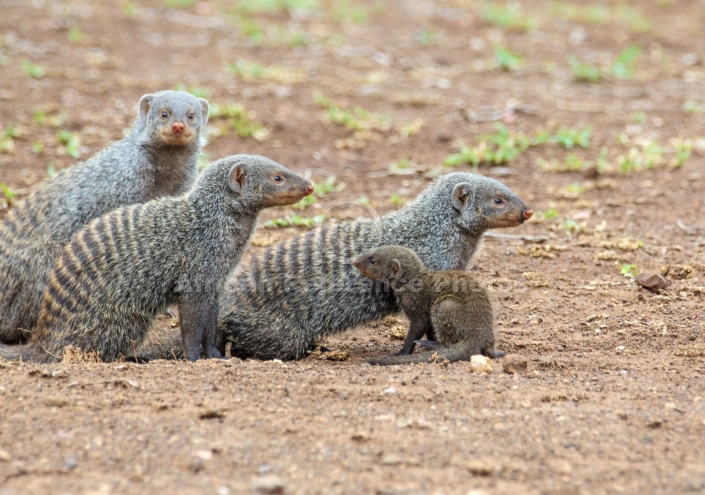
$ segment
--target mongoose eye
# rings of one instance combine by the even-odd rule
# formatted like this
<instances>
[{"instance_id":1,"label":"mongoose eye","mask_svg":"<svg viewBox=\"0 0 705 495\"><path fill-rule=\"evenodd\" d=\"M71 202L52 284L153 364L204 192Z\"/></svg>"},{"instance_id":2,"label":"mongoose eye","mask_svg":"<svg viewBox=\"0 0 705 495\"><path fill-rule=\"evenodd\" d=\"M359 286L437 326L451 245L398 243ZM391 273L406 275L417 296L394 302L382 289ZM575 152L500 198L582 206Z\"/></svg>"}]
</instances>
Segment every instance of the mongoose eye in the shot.
<instances>
[{"instance_id":1,"label":"mongoose eye","mask_svg":"<svg viewBox=\"0 0 705 495\"><path fill-rule=\"evenodd\" d=\"M495 197L493 200L496 205L500 205L504 203L504 201L499 197Z\"/></svg>"},{"instance_id":2,"label":"mongoose eye","mask_svg":"<svg viewBox=\"0 0 705 495\"><path fill-rule=\"evenodd\" d=\"M162 111L161 116L164 119L168 118L169 115L167 111Z\"/></svg>"},{"instance_id":3,"label":"mongoose eye","mask_svg":"<svg viewBox=\"0 0 705 495\"><path fill-rule=\"evenodd\" d=\"M187 117L189 121L193 121L195 117L196 116L192 113L189 113L187 116Z\"/></svg>"},{"instance_id":4,"label":"mongoose eye","mask_svg":"<svg viewBox=\"0 0 705 495\"><path fill-rule=\"evenodd\" d=\"M283 181L282 177L278 175L275 175L272 177L275 182L279 182Z\"/></svg>"}]
</instances>

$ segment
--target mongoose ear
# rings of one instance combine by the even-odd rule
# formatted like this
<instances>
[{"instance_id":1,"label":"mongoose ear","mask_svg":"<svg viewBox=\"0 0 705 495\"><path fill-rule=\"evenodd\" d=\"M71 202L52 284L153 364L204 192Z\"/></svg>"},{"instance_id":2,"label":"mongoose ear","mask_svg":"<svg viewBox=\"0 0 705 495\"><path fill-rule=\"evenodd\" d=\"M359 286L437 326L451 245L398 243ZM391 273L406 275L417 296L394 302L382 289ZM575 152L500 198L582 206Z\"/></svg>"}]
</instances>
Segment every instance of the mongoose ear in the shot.
<instances>
[{"instance_id":1,"label":"mongoose ear","mask_svg":"<svg viewBox=\"0 0 705 495\"><path fill-rule=\"evenodd\" d=\"M207 100L203 98L198 98L199 101L201 105L202 117L202 126L205 126L207 124L209 115L209 104Z\"/></svg>"},{"instance_id":2,"label":"mongoose ear","mask_svg":"<svg viewBox=\"0 0 705 495\"><path fill-rule=\"evenodd\" d=\"M245 175L244 164L238 163L231 168L229 175L229 186L233 191L237 193L241 193L243 187L245 182Z\"/></svg>"},{"instance_id":3,"label":"mongoose ear","mask_svg":"<svg viewBox=\"0 0 705 495\"><path fill-rule=\"evenodd\" d=\"M402 270L400 262L396 259L392 259L389 261L390 277L390 278L395 279L399 279L402 275Z\"/></svg>"},{"instance_id":4,"label":"mongoose ear","mask_svg":"<svg viewBox=\"0 0 705 495\"><path fill-rule=\"evenodd\" d=\"M145 94L140 98L139 103L139 118L141 122L145 121L151 107L154 96L153 94Z\"/></svg>"},{"instance_id":5,"label":"mongoose ear","mask_svg":"<svg viewBox=\"0 0 705 495\"><path fill-rule=\"evenodd\" d=\"M471 184L467 183L458 183L452 191L451 198L453 206L458 210L462 210L467 204L472 202L473 192Z\"/></svg>"}]
</instances>

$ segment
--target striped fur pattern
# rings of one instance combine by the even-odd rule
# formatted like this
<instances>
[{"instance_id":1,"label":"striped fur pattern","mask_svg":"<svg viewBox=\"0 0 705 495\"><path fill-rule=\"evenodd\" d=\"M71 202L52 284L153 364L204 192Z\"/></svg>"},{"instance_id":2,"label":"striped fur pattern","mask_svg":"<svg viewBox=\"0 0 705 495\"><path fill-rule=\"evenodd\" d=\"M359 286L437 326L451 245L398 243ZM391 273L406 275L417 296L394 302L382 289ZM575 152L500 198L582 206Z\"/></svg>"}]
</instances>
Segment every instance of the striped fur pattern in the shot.
<instances>
[{"instance_id":1,"label":"striped fur pattern","mask_svg":"<svg viewBox=\"0 0 705 495\"><path fill-rule=\"evenodd\" d=\"M376 281L392 293L410 321L410 328L403 347L399 353L377 360L369 360L370 364L389 365L424 362L434 359L442 359L450 361L469 360L472 355L481 354L494 358L505 354L495 350L494 324L492 306L488 293L481 284L467 273L460 271L432 271L427 269L413 251L402 246L392 245L372 249L356 257L353 263L364 276ZM416 343L435 349L433 354L411 354ZM430 340L418 340L425 336Z\"/></svg>"},{"instance_id":2,"label":"striped fur pattern","mask_svg":"<svg viewBox=\"0 0 705 495\"><path fill-rule=\"evenodd\" d=\"M11 343L26 340L37 321L51 268L72 235L91 220L121 206L145 202L160 197L185 193L193 184L197 175L197 160L201 147L201 132L208 119L208 102L184 92L163 91L140 98L138 119L127 137L114 143L88 160L63 171L44 183L29 196L15 205L0 224L0 342ZM173 131L174 123L183 124L183 130L176 135Z\"/></svg>"},{"instance_id":3,"label":"striped fur pattern","mask_svg":"<svg viewBox=\"0 0 705 495\"><path fill-rule=\"evenodd\" d=\"M220 309L218 338L221 351L229 341L233 355L266 359L299 359L321 338L383 317L400 310L391 293L375 290L350 263L353 257L370 248L390 244L399 244L413 249L428 267L435 270L464 270L479 244L482 235L488 228L518 226L532 214L523 201L508 188L496 180L467 173L454 173L443 176L425 190L416 200L400 210L375 220L360 220L334 224L325 224L317 229L268 247L263 253L253 256L249 268L240 270L227 282ZM497 205L493 200L502 197L503 205Z\"/></svg>"},{"instance_id":4,"label":"striped fur pattern","mask_svg":"<svg viewBox=\"0 0 705 495\"><path fill-rule=\"evenodd\" d=\"M215 162L208 167L188 194L180 197L168 197L118 209L93 221L75 235L53 267L44 299L36 333L27 345L0 347L0 357L52 362L61 359L64 347L72 345L86 352L96 351L102 360L111 361L134 354L153 319L171 303L179 303L184 353L191 361L203 355L216 358L214 350L218 298L230 269L236 266L252 234L258 213L264 207L296 202L309 193L310 183L271 160L254 155L235 155ZM273 184L272 176L278 177L285 184Z\"/></svg>"}]
</instances>

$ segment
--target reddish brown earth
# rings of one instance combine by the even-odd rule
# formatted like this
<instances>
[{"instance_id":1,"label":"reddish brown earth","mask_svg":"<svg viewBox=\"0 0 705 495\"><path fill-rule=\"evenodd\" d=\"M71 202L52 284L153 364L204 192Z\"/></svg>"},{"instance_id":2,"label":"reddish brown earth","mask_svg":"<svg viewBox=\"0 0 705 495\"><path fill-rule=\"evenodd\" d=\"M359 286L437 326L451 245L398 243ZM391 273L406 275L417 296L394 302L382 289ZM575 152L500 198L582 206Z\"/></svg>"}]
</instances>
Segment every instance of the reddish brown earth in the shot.
<instances>
[{"instance_id":1,"label":"reddish brown earth","mask_svg":"<svg viewBox=\"0 0 705 495\"><path fill-rule=\"evenodd\" d=\"M513 99L521 108L504 116L510 131L533 135L540 129L591 128L590 147L573 151L579 159L594 162L606 148L606 171L544 171L538 159L564 161L570 153L555 144L537 145L506 164L509 174L482 164L479 172L499 177L537 210L534 220L501 234L548 237L543 241L490 237L469 269L489 287L496 308L498 347L529 359L529 372L511 376L497 360L490 374L472 374L469 363L369 367L364 360L395 351L401 344L384 324L351 330L325 343L349 358L340 362L313 357L297 362L223 361L40 365L0 362L0 494L49 493L231 493L530 494L705 493L705 193L705 36L705 3L687 0L591 3L524 2L523 13L539 22L532 31L498 28L482 18L489 1L326 2L313 14L285 8L247 14L243 23L222 14L233 7L217 0L173 10L158 1L116 2L4 0L0 22L0 132L14 125L17 138L1 140L0 181L21 195L46 177L48 163L58 170L76 162L55 137L61 129L80 137L81 160L123 135L141 94L173 87L204 88L212 104L242 103L271 132L263 141L214 132L226 122L215 118L207 154L212 159L236 152L263 153L320 182L331 175L346 186L297 214L310 217L340 205L342 214L358 214L351 205L363 195L377 212L388 211L415 196L441 167L460 139L470 146L495 129L483 107L506 108ZM388 125L360 135L330 122L313 97L315 93L389 117ZM569 57L607 66L632 42L643 48L633 73L624 80L609 75L594 85L574 80ZM620 156L639 155L645 139L669 147L688 139L693 153L681 167L672 167L672 150L653 168L620 173ZM622 265L635 265L641 273L665 273L670 285L660 294L648 292L622 273ZM239 59L287 68L243 81L223 68ZM524 57L518 70L504 72L494 68L494 45L505 45ZM297 229L260 229L254 242L260 246L297 233ZM406 157L418 173L393 176L388 166ZM421 122L420 132L404 137L401 127ZM33 78L25 61L45 69L44 77ZM308 43L298 47L290 32L306 33ZM288 211L269 211L261 220L287 215ZM271 5L315 3L291 0Z\"/></svg>"}]
</instances>

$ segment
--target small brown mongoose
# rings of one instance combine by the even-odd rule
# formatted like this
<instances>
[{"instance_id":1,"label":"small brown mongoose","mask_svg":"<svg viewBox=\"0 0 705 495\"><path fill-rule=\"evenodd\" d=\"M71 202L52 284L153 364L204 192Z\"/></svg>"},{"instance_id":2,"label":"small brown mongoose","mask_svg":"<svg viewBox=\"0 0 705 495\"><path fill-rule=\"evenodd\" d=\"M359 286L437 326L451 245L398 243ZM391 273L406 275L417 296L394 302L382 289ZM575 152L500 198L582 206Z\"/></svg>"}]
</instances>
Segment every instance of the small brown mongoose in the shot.
<instances>
[{"instance_id":1,"label":"small brown mongoose","mask_svg":"<svg viewBox=\"0 0 705 495\"><path fill-rule=\"evenodd\" d=\"M14 343L26 340L37 322L51 267L73 234L91 220L122 206L145 202L159 197L186 193L197 177L197 159L201 149L201 133L208 119L209 105L206 100L181 91L162 91L141 96L137 120L128 136L104 149L88 160L62 171L14 206L0 224L0 342Z\"/></svg>"},{"instance_id":2,"label":"small brown mongoose","mask_svg":"<svg viewBox=\"0 0 705 495\"><path fill-rule=\"evenodd\" d=\"M427 269L417 255L411 250L401 246L391 245L368 250L355 258L352 263L364 276L375 281L381 290L390 292L395 295L400 307L410 320L410 328L404 344L410 342L434 349L433 357L446 359L451 362L470 359L471 355L480 354L493 358L504 356L503 352L495 350L495 343L492 304L486 291L471 275L461 271L432 271ZM425 362L433 356L416 354L412 355L391 355L379 360L369 360L369 364L386 365ZM425 334L429 340L420 340Z\"/></svg>"},{"instance_id":3,"label":"small brown mongoose","mask_svg":"<svg viewBox=\"0 0 705 495\"><path fill-rule=\"evenodd\" d=\"M397 302L391 294L372 290L366 284L367 280L349 263L353 256L376 246L396 244L412 248L429 268L436 270L465 270L485 231L491 228L519 226L533 214L518 196L497 180L469 173L451 173L439 178L409 204L376 220L364 219L323 225L316 229L273 245L252 256L249 267L243 266L227 280L220 304L218 336L218 348L223 352L228 341L231 345L231 352L234 356L289 360L303 357L316 342L327 335L334 334L399 311ZM170 358L177 342L173 332L162 332L161 336L150 336L149 349L143 349L144 356ZM412 342L402 350L407 354L413 351Z\"/></svg>"},{"instance_id":4,"label":"small brown mongoose","mask_svg":"<svg viewBox=\"0 0 705 495\"><path fill-rule=\"evenodd\" d=\"M235 268L252 234L259 211L267 207L294 204L314 190L310 183L274 161L256 155L233 155L208 165L188 194L178 197L165 197L142 204L123 207L92 221L75 235L53 267L36 331L28 344L15 346L0 345L0 356L43 362L61 360L64 347L71 345L85 352L97 352L102 361L111 361L130 354L141 342L154 318L171 303L179 304L183 353L189 361L204 357L221 357L215 346L218 299L228 273Z\"/></svg>"}]
</instances>

